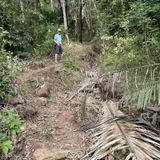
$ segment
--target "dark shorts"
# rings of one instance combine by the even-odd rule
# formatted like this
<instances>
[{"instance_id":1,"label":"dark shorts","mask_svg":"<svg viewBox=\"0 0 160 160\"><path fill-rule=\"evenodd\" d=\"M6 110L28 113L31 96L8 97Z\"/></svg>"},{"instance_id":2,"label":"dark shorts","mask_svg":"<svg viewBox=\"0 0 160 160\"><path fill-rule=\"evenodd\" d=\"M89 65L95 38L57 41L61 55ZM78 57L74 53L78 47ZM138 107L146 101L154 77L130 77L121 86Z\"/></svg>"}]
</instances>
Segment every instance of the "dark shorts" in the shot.
<instances>
[{"instance_id":1,"label":"dark shorts","mask_svg":"<svg viewBox=\"0 0 160 160\"><path fill-rule=\"evenodd\" d=\"M56 53L58 54L62 54L63 53L63 49L61 45L57 46L59 45L56 45Z\"/></svg>"}]
</instances>

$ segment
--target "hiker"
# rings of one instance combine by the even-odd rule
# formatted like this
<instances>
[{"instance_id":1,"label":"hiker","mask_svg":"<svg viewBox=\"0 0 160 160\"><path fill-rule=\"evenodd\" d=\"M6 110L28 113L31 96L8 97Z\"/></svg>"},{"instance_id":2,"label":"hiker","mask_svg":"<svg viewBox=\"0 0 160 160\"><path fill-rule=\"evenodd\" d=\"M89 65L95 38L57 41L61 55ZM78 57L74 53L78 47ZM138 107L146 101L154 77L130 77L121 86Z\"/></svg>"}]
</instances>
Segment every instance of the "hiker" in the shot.
<instances>
[{"instance_id":1,"label":"hiker","mask_svg":"<svg viewBox=\"0 0 160 160\"><path fill-rule=\"evenodd\" d=\"M56 63L60 62L63 52L62 43L61 30L62 29L58 29L57 32L54 37L54 41L56 49L55 59L55 63ZM58 58L59 56L59 60L58 62Z\"/></svg>"}]
</instances>

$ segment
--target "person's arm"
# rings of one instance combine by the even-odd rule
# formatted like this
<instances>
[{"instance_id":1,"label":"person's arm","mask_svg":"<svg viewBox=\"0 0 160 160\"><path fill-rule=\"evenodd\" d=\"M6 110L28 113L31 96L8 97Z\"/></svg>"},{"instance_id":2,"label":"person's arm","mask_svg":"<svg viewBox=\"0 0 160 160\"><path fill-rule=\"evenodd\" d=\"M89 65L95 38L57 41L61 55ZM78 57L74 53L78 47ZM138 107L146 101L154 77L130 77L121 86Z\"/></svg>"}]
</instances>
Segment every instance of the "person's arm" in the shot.
<instances>
[{"instance_id":1,"label":"person's arm","mask_svg":"<svg viewBox=\"0 0 160 160\"><path fill-rule=\"evenodd\" d=\"M55 40L53 40L55 44L59 45L59 43Z\"/></svg>"}]
</instances>

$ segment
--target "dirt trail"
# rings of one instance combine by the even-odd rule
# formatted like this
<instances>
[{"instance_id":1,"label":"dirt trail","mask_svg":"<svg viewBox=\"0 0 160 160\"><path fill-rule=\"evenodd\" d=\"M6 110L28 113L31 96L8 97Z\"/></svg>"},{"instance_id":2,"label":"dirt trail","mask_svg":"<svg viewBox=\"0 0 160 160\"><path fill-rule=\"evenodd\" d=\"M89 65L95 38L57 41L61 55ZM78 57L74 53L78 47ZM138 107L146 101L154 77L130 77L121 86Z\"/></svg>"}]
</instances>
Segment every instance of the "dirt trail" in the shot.
<instances>
[{"instance_id":1,"label":"dirt trail","mask_svg":"<svg viewBox=\"0 0 160 160\"><path fill-rule=\"evenodd\" d=\"M53 64L53 62L42 67L30 68L28 65L26 69L19 77L20 83L24 88L26 96L26 106L23 103L23 107L26 107L29 105L34 106L38 112L36 116L29 118L26 122L26 129L22 136L24 140L20 150L15 153L10 160L57 160L65 157L66 160L79 160L86 152L88 148L89 144L89 137L86 132L80 131L80 125L76 121L76 111L72 104L68 102L69 97L74 93L70 91L63 90L61 81L65 77L61 77L61 73L63 72L64 68L63 64ZM50 95L47 99L48 103L44 106L36 106L35 101L37 97L36 92L36 88L35 84L40 86L45 82L50 83ZM59 157L61 158L53 158L55 155ZM67 155L65 154L67 151Z\"/></svg>"},{"instance_id":2,"label":"dirt trail","mask_svg":"<svg viewBox=\"0 0 160 160\"><path fill-rule=\"evenodd\" d=\"M26 122L26 127L25 137L26 143L23 152L24 155L15 154L14 160L41 160L34 155L35 151L40 152L39 149L44 149L50 151L55 150L59 150L63 152L68 151L67 159L73 160L77 160L84 155L87 149L88 143L88 136L85 132L77 131L80 130L80 125L76 123L75 118L75 110L67 101L71 93L62 91L58 86L55 86L54 93L52 92L46 106L38 106L38 116ZM39 74L42 74L48 72L56 72L56 70L61 70L64 66L61 64L54 64L41 69L33 70L29 72L24 72L20 77L21 83L24 83L34 78ZM48 158L48 152L44 152L42 157ZM33 94L33 102L36 97ZM41 152L37 154L42 154Z\"/></svg>"},{"instance_id":3,"label":"dirt trail","mask_svg":"<svg viewBox=\"0 0 160 160\"><path fill-rule=\"evenodd\" d=\"M62 66L61 64L54 64L47 66L43 68L41 68L34 70L30 70L21 74L19 77L20 80L24 82L25 82L31 79L35 76L40 73L43 74L45 74L47 72L51 72L52 71L56 72L56 69L58 71L59 70L63 67Z\"/></svg>"},{"instance_id":4,"label":"dirt trail","mask_svg":"<svg viewBox=\"0 0 160 160\"><path fill-rule=\"evenodd\" d=\"M27 137L27 145L31 147L30 150L35 150L41 148L47 148L48 150L57 149L69 151L69 154L67 158L73 160L78 160L85 152L87 148L87 144L88 142L86 133L82 132L75 131L80 129L80 126L75 122L74 117L75 112L73 108L69 105L66 103L68 95L67 93L58 92L55 100L50 102L46 107L43 107L39 108L39 114L37 118L32 122L29 122L28 126L29 126L30 130L29 137ZM34 159L33 154L32 152L29 157L26 157L27 160L32 159Z\"/></svg>"}]
</instances>

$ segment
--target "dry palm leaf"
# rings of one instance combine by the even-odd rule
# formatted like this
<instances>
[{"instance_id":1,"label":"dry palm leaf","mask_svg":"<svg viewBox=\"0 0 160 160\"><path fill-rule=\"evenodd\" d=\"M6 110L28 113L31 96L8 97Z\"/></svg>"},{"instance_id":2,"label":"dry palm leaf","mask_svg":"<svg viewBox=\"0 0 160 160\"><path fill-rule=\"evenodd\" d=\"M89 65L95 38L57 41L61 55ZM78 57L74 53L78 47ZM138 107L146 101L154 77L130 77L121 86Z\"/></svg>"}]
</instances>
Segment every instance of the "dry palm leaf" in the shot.
<instances>
[{"instance_id":1,"label":"dry palm leaf","mask_svg":"<svg viewBox=\"0 0 160 160\"><path fill-rule=\"evenodd\" d=\"M160 139L158 131L154 129L146 123L138 121L139 120L135 121L131 120L122 118L114 118L119 116L124 117L123 113L119 111L118 110L115 103L111 101L103 103L104 109L104 116L101 125L97 126L98 132L94 135L95 143L91 148L91 152L87 155L92 155L92 157L87 159L94 160L100 160L104 158L109 159L108 157L112 156L114 160L160 160Z\"/></svg>"},{"instance_id":2,"label":"dry palm leaf","mask_svg":"<svg viewBox=\"0 0 160 160\"><path fill-rule=\"evenodd\" d=\"M88 80L84 81L83 85L67 100L70 101L78 94L84 89L89 86L93 86L95 83L95 82L91 80Z\"/></svg>"}]
</instances>

